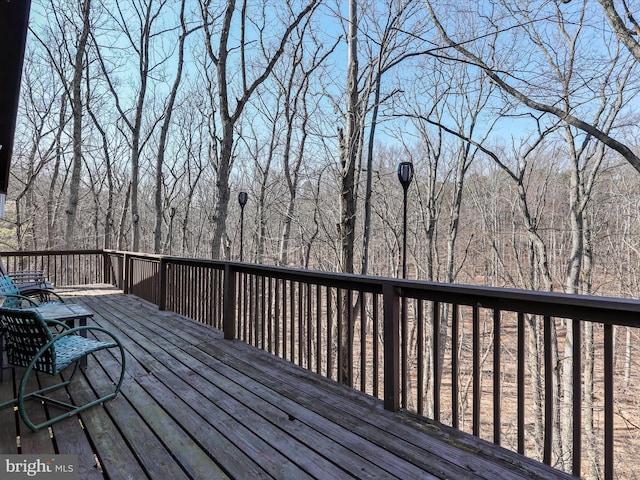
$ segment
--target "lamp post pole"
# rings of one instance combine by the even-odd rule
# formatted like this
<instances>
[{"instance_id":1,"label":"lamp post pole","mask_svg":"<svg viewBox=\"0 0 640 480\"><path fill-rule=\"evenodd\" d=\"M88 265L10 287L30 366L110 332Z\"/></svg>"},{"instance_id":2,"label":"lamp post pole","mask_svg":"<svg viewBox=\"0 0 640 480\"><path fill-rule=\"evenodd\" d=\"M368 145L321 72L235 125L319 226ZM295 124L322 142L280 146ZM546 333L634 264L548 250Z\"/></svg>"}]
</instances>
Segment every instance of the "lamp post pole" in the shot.
<instances>
[{"instance_id":1,"label":"lamp post pole","mask_svg":"<svg viewBox=\"0 0 640 480\"><path fill-rule=\"evenodd\" d=\"M243 191L238 194L238 201L240 205L241 209L241 219L240 242L240 261L243 262L243 234L244 226L243 228L244 220L244 208L248 199L248 193Z\"/></svg>"},{"instance_id":2,"label":"lamp post pole","mask_svg":"<svg viewBox=\"0 0 640 480\"><path fill-rule=\"evenodd\" d=\"M401 162L398 166L398 178L403 188L404 197L403 198L403 244L402 267L402 278L406 278L407 274L406 268L407 246L407 213L408 193L408 189L413 179L414 171L413 163L409 162Z\"/></svg>"},{"instance_id":3,"label":"lamp post pole","mask_svg":"<svg viewBox=\"0 0 640 480\"><path fill-rule=\"evenodd\" d=\"M173 254L172 253L172 246L173 226L173 222L176 211L175 207L171 207L169 211L170 220L169 231L169 255Z\"/></svg>"}]
</instances>

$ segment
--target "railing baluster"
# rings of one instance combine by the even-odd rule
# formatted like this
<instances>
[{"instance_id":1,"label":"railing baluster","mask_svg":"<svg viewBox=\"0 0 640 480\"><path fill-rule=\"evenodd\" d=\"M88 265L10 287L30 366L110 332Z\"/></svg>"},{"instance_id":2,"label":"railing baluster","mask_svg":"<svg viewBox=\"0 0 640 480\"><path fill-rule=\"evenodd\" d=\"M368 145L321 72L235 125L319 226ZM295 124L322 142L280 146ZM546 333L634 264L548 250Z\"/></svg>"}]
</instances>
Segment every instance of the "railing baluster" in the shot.
<instances>
[{"instance_id":1,"label":"railing baluster","mask_svg":"<svg viewBox=\"0 0 640 480\"><path fill-rule=\"evenodd\" d=\"M322 323L322 287L320 284L316 284L316 353L316 373L322 374Z\"/></svg>"},{"instance_id":2,"label":"railing baluster","mask_svg":"<svg viewBox=\"0 0 640 480\"><path fill-rule=\"evenodd\" d=\"M269 276L268 278L267 293L268 291L267 306L267 323L268 327L267 336L268 346L267 350L272 353L273 353L275 349L274 344L274 338L273 334L274 326L274 321L275 315L273 315L273 307L274 303L273 298L273 293L274 288L273 283L273 277Z\"/></svg>"},{"instance_id":3,"label":"railing baluster","mask_svg":"<svg viewBox=\"0 0 640 480\"><path fill-rule=\"evenodd\" d=\"M292 280L289 283L289 323L290 327L289 344L290 357L289 361L292 363L296 363L296 293L296 287L298 284Z\"/></svg>"},{"instance_id":4,"label":"railing baluster","mask_svg":"<svg viewBox=\"0 0 640 480\"><path fill-rule=\"evenodd\" d=\"M258 292L258 277L252 273L250 279L249 302L249 316L252 333L252 345L258 348L260 347L259 342L259 333L260 329L259 326L257 303L259 299Z\"/></svg>"},{"instance_id":5,"label":"railing baluster","mask_svg":"<svg viewBox=\"0 0 640 480\"><path fill-rule=\"evenodd\" d=\"M193 277L194 275L194 280L191 287L191 293L190 297L192 301L193 305L192 309L193 311L193 318L201 322L203 317L202 304L202 300L197 293L202 291L203 286L202 269L197 267L192 267Z\"/></svg>"},{"instance_id":6,"label":"railing baluster","mask_svg":"<svg viewBox=\"0 0 640 480\"><path fill-rule=\"evenodd\" d=\"M573 461L572 472L574 476L581 477L582 441L582 366L582 322L576 319L572 320L573 326L573 425Z\"/></svg>"},{"instance_id":7,"label":"railing baluster","mask_svg":"<svg viewBox=\"0 0 640 480\"><path fill-rule=\"evenodd\" d=\"M524 313L518 311L517 320L517 334L518 336L517 343L517 429L518 444L517 451L521 454L525 454L525 365L525 356L526 352L525 335L525 318Z\"/></svg>"},{"instance_id":8,"label":"railing baluster","mask_svg":"<svg viewBox=\"0 0 640 480\"><path fill-rule=\"evenodd\" d=\"M402 408L408 408L408 375L409 377L408 364L408 305L406 296L403 294L401 298L401 322L400 326L401 330L400 336L401 364L401 397L402 399L401 404Z\"/></svg>"},{"instance_id":9,"label":"railing baluster","mask_svg":"<svg viewBox=\"0 0 640 480\"><path fill-rule=\"evenodd\" d=\"M243 339L246 343L250 343L250 338L249 325L247 313L247 284L248 276L245 272L240 275L241 287L241 298L242 300L240 305L241 313L239 317L242 323Z\"/></svg>"},{"instance_id":10,"label":"railing baluster","mask_svg":"<svg viewBox=\"0 0 640 480\"><path fill-rule=\"evenodd\" d=\"M457 429L459 429L459 349L459 306L453 303L452 308L451 340L452 370L452 396L452 426Z\"/></svg>"},{"instance_id":11,"label":"railing baluster","mask_svg":"<svg viewBox=\"0 0 640 480\"><path fill-rule=\"evenodd\" d=\"M189 283L187 279L188 274L188 270L184 265L180 271L180 290L183 292L189 292ZM181 311L184 315L188 307L188 294L181 296ZM234 293L236 290L236 285L234 280ZM236 334L234 330L234 339ZM237 276L234 271L235 278ZM226 271L225 273L225 280L226 278ZM235 317L235 311L234 314ZM234 327L235 330L235 324Z\"/></svg>"},{"instance_id":12,"label":"railing baluster","mask_svg":"<svg viewBox=\"0 0 640 480\"><path fill-rule=\"evenodd\" d=\"M424 313L424 305L423 301L417 300L417 353L418 356L417 361L417 414L424 415L425 391L424 381L425 369L425 346Z\"/></svg>"},{"instance_id":13,"label":"railing baluster","mask_svg":"<svg viewBox=\"0 0 640 480\"><path fill-rule=\"evenodd\" d=\"M372 307L373 311L372 316L373 338L372 342L373 344L373 394L376 398L380 398L379 387L379 335L379 310L378 303L380 300L378 294L373 293L372 296Z\"/></svg>"},{"instance_id":14,"label":"railing baluster","mask_svg":"<svg viewBox=\"0 0 640 480\"><path fill-rule=\"evenodd\" d=\"M255 289L259 294L259 298L257 301L259 304L259 313L257 313L257 322L259 322L260 336L260 349L266 350L266 318L265 287L265 276L258 276L257 281L260 286Z\"/></svg>"},{"instance_id":15,"label":"railing baluster","mask_svg":"<svg viewBox=\"0 0 640 480\"><path fill-rule=\"evenodd\" d=\"M493 422L494 430L493 435L495 444L500 445L501 441L501 359L500 355L501 331L501 313L499 309L494 309L494 331L493 354Z\"/></svg>"},{"instance_id":16,"label":"railing baluster","mask_svg":"<svg viewBox=\"0 0 640 480\"><path fill-rule=\"evenodd\" d=\"M605 480L613 480L614 476L614 383L613 379L614 371L613 327L611 324L604 324L604 425L604 476Z\"/></svg>"},{"instance_id":17,"label":"railing baluster","mask_svg":"<svg viewBox=\"0 0 640 480\"><path fill-rule=\"evenodd\" d=\"M480 435L481 392L481 385L480 380L481 374L481 370L480 366L481 362L480 339L480 314L478 305L474 305L472 315L472 352L473 358L472 362L473 376L473 402L472 427L473 435L478 436Z\"/></svg>"},{"instance_id":18,"label":"railing baluster","mask_svg":"<svg viewBox=\"0 0 640 480\"><path fill-rule=\"evenodd\" d=\"M361 290L358 293L360 309L360 376L361 380L360 389L362 392L366 392L366 380L368 375L367 368L367 333L366 300L365 292Z\"/></svg>"},{"instance_id":19,"label":"railing baluster","mask_svg":"<svg viewBox=\"0 0 640 480\"><path fill-rule=\"evenodd\" d=\"M303 295L304 291L305 284L301 282L298 282L298 342L297 340L298 348L298 366L304 366L304 360L303 358L305 354L304 350L305 344L303 339L305 328L303 327L304 309Z\"/></svg>"},{"instance_id":20,"label":"railing baluster","mask_svg":"<svg viewBox=\"0 0 640 480\"><path fill-rule=\"evenodd\" d=\"M354 384L353 371L354 362L353 360L354 352L353 354L354 342L354 319L352 290L346 290L347 306L347 353L347 373L348 385L353 388Z\"/></svg>"},{"instance_id":21,"label":"railing baluster","mask_svg":"<svg viewBox=\"0 0 640 480\"><path fill-rule=\"evenodd\" d=\"M441 355L442 349L440 333L440 303L434 300L433 305L433 321L432 330L433 342L432 340L433 348L433 417L436 421L440 421L440 375L442 367L441 364ZM418 321L423 324L423 319L419 317Z\"/></svg>"},{"instance_id":22,"label":"railing baluster","mask_svg":"<svg viewBox=\"0 0 640 480\"><path fill-rule=\"evenodd\" d=\"M282 344L282 358L286 359L288 350L288 325L287 302L287 288L289 283L289 289L292 287L287 280L283 280L282 283L282 339L281 337Z\"/></svg>"},{"instance_id":23,"label":"railing baluster","mask_svg":"<svg viewBox=\"0 0 640 480\"><path fill-rule=\"evenodd\" d=\"M399 299L392 285L387 284L383 285L384 321L384 405L386 410L397 411L400 407L399 403L400 395L400 350L399 346L400 334L400 326Z\"/></svg>"},{"instance_id":24,"label":"railing baluster","mask_svg":"<svg viewBox=\"0 0 640 480\"><path fill-rule=\"evenodd\" d=\"M327 378L333 378L333 354L332 356L333 349L333 345L332 304L332 296L330 287L325 287L326 295L327 310L326 314L327 318L326 349L327 357Z\"/></svg>"},{"instance_id":25,"label":"railing baluster","mask_svg":"<svg viewBox=\"0 0 640 480\"><path fill-rule=\"evenodd\" d=\"M553 424L553 396L554 391L553 384L553 376L554 372L553 363L552 336L551 316L544 316L544 331L543 335L544 339L544 351L545 401L545 425L543 463L551 466L552 454Z\"/></svg>"},{"instance_id":26,"label":"railing baluster","mask_svg":"<svg viewBox=\"0 0 640 480\"><path fill-rule=\"evenodd\" d=\"M313 368L312 364L313 354L313 318L312 309L313 291L311 283L305 283L306 287L307 319L307 329L306 346L307 350L306 367L307 369L312 370Z\"/></svg>"},{"instance_id":27,"label":"railing baluster","mask_svg":"<svg viewBox=\"0 0 640 480\"><path fill-rule=\"evenodd\" d=\"M344 325L344 313L343 290L339 288L337 291L337 382L344 383L343 375L345 367L345 363L343 347Z\"/></svg>"},{"instance_id":28,"label":"railing baluster","mask_svg":"<svg viewBox=\"0 0 640 480\"><path fill-rule=\"evenodd\" d=\"M280 332L281 328L280 319L280 290L281 280L277 279L274 279L275 285L274 300L274 306L275 310L274 315L274 339L275 355L280 357Z\"/></svg>"},{"instance_id":29,"label":"railing baluster","mask_svg":"<svg viewBox=\"0 0 640 480\"><path fill-rule=\"evenodd\" d=\"M245 318L246 326L248 333L247 339L247 343L254 345L254 340L255 328L252 315L253 311L251 298L254 298L251 294L253 287L253 282L254 278L252 274L246 273L245 276L244 306L245 312Z\"/></svg>"}]
</instances>

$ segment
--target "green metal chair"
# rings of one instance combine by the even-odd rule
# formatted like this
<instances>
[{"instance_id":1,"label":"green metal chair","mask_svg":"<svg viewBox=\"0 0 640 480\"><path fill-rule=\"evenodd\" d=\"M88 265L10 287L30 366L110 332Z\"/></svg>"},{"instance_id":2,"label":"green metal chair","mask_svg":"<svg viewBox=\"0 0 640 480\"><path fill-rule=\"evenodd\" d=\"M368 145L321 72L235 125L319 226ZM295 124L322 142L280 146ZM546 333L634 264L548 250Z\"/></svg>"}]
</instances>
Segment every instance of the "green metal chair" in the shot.
<instances>
[{"instance_id":1,"label":"green metal chair","mask_svg":"<svg viewBox=\"0 0 640 480\"><path fill-rule=\"evenodd\" d=\"M6 274L11 278L18 288L21 294L25 295L33 291L46 290L52 290L53 286L52 285L45 276L44 272L40 270L20 270L22 271L13 272Z\"/></svg>"},{"instance_id":2,"label":"green metal chair","mask_svg":"<svg viewBox=\"0 0 640 480\"><path fill-rule=\"evenodd\" d=\"M0 296L5 297L4 303L2 305L7 307L30 306L40 305L44 303L64 303L64 299L50 289L44 288L33 288L21 291L19 287L9 275L0 275Z\"/></svg>"},{"instance_id":3,"label":"green metal chair","mask_svg":"<svg viewBox=\"0 0 640 480\"><path fill-rule=\"evenodd\" d=\"M11 308L22 307L38 306L51 304L66 303L65 300L56 293L49 289L41 287L36 288L33 284L29 289L21 290L19 286L10 275L0 275L0 296L4 300L0 301L0 305ZM0 322L0 385L4 380L4 362L2 361L3 349L3 327Z\"/></svg>"},{"instance_id":4,"label":"green metal chair","mask_svg":"<svg viewBox=\"0 0 640 480\"><path fill-rule=\"evenodd\" d=\"M71 328L62 322L45 322L41 315L34 310L17 308L7 308L3 306L0 310L0 319L5 337L7 360L12 365L26 368L20 382L17 398L0 405L0 409L16 404L25 424L34 431L38 430L94 406L117 397L123 381L125 370L125 356L122 344L112 333L100 327L90 326ZM70 384L79 368L79 361L89 355L104 349L118 349L121 360L121 370L113 391L83 405L69 403L45 395ZM36 399L66 409L67 411L39 424L34 424L28 415L25 402L30 399ZM56 384L30 392L26 392L30 375L35 371L57 376L69 367L73 367L70 375ZM91 339L80 335L89 331L102 333L110 337L112 341L106 342ZM51 332L51 323L57 324L64 330L60 333Z\"/></svg>"}]
</instances>

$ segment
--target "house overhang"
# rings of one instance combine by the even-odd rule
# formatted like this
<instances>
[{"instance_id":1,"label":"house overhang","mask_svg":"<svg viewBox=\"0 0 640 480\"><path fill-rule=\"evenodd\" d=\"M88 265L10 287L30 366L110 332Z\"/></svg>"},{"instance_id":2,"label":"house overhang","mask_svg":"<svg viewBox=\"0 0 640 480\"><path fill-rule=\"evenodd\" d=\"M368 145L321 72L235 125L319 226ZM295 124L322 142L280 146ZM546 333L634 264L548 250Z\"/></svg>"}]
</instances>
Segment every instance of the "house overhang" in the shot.
<instances>
[{"instance_id":1,"label":"house overhang","mask_svg":"<svg viewBox=\"0 0 640 480\"><path fill-rule=\"evenodd\" d=\"M0 0L0 216L4 216L4 203L8 187L10 166L13 149L21 80L31 0Z\"/></svg>"}]
</instances>

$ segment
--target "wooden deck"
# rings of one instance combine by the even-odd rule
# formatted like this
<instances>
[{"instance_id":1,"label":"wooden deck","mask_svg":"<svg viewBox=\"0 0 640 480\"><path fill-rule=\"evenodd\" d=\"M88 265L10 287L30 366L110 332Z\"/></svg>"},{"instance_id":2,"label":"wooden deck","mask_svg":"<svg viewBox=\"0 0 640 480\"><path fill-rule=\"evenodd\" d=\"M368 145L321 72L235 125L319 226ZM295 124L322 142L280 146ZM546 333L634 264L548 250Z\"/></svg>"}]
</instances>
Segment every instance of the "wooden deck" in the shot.
<instances>
[{"instance_id":1,"label":"wooden deck","mask_svg":"<svg viewBox=\"0 0 640 480\"><path fill-rule=\"evenodd\" d=\"M389 478L412 479L532 479L575 478L442 425L416 421L411 415L384 411L382 402L328 380L238 341L223 340L221 332L173 314L160 311L153 305L109 287L67 291L67 295L96 313L92 323L116 332L127 350L127 375L119 398L52 426L51 431L30 432L11 409L0 410L0 453L78 453L80 479L206 479L227 478L244 479L267 478L290 479ZM69 391L73 398L83 398L110 381L105 372L116 371L115 358L104 352L90 361L84 377ZM5 370L5 382L0 388L0 402L12 398L13 379L22 371Z\"/></svg>"}]
</instances>

